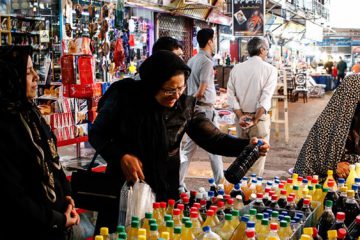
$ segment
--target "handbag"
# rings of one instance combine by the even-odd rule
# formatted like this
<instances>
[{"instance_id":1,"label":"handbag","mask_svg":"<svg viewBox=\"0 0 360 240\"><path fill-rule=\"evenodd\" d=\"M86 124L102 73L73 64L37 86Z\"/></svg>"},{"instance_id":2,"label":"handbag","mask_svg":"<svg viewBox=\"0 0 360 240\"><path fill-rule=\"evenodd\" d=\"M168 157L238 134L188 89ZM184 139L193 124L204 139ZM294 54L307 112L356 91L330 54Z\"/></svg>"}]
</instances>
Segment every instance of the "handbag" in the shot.
<instances>
[{"instance_id":1,"label":"handbag","mask_svg":"<svg viewBox=\"0 0 360 240\"><path fill-rule=\"evenodd\" d=\"M93 211L100 211L106 208L107 209L111 208L116 209L119 205L119 189L114 186L114 179L107 174L100 172L93 172L92 169L94 165L96 159L98 155L98 152L96 152L93 157L87 169L79 169L73 172L70 180L72 191L72 196L75 202L76 207Z\"/></svg>"}]
</instances>

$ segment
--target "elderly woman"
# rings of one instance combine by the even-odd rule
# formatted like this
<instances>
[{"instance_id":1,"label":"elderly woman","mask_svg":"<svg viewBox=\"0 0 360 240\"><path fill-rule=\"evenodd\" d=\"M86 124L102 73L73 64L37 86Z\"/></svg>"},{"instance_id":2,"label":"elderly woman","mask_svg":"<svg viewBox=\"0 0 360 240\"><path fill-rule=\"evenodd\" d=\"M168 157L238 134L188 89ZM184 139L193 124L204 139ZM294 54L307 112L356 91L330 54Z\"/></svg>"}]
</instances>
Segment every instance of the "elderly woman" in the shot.
<instances>
[{"instance_id":1,"label":"elderly woman","mask_svg":"<svg viewBox=\"0 0 360 240\"><path fill-rule=\"evenodd\" d=\"M56 146L56 140L53 134L33 102L36 94L39 77L33 67L29 47L13 46L9 47L0 47L0 110L1 114L0 123L0 181L2 214L5 218L0 228L2 238L7 239L16 238L19 233L39 239L67 239L72 226L79 223L80 219L74 208L74 202L70 196L70 189L64 172L60 164Z\"/></svg>"},{"instance_id":2,"label":"elderly woman","mask_svg":"<svg viewBox=\"0 0 360 240\"><path fill-rule=\"evenodd\" d=\"M327 170L336 170L337 177L347 177L349 170L349 164L360 162L359 134L360 128L360 75L354 74L346 77L334 93L329 102L313 126L302 148L295 165L294 172L302 176L313 175L319 175L320 180L324 180L327 175Z\"/></svg>"},{"instance_id":3,"label":"elderly woman","mask_svg":"<svg viewBox=\"0 0 360 240\"><path fill-rule=\"evenodd\" d=\"M249 139L245 140L238 139L221 132L201 113L194 112L195 102L194 98L183 94L186 87L186 80L190 72L189 68L175 53L168 51L158 51L144 61L140 68L140 81L135 81L131 79L126 79L112 84L99 103L98 111L99 113L89 134L89 141L107 162L107 173L115 177L114 186L120 190L125 180L132 182L143 178L151 187L155 193L158 201L165 201L170 198L179 199L179 167L180 163L179 152L180 143L185 132L201 147L215 154L230 156L238 156L244 147L249 144ZM108 211L98 213L97 229L102 226L109 226L111 231L115 231L118 218L118 210L109 207ZM263 155L267 152L269 145L265 144L261 148ZM258 139L254 139L252 143L256 143Z\"/></svg>"}]
</instances>

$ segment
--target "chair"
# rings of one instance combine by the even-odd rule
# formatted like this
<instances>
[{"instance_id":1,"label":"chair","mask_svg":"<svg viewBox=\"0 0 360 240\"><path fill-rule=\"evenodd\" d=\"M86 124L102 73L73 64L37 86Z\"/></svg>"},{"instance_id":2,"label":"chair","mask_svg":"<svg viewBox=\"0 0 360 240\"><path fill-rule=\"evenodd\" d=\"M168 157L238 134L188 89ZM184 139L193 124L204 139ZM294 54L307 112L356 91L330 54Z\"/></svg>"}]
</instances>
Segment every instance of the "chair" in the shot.
<instances>
[{"instance_id":1,"label":"chair","mask_svg":"<svg viewBox=\"0 0 360 240\"><path fill-rule=\"evenodd\" d=\"M326 84L320 84L316 83L314 79L311 77L308 78L309 86L308 88L310 92L309 93L310 97L323 97L325 93Z\"/></svg>"}]
</instances>

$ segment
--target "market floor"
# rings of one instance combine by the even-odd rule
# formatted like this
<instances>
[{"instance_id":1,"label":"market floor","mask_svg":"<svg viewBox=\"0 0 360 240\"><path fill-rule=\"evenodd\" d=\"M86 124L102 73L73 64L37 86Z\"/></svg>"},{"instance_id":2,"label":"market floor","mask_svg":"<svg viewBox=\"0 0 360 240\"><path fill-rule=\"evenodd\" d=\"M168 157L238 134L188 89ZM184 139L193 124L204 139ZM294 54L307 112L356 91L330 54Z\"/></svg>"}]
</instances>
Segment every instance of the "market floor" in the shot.
<instances>
[{"instance_id":1,"label":"market floor","mask_svg":"<svg viewBox=\"0 0 360 240\"><path fill-rule=\"evenodd\" d=\"M264 178L270 178L275 176L284 177L289 176L288 171L291 167L293 167L303 144L312 126L328 102L333 92L327 92L323 98L308 98L308 103L303 103L302 99L300 99L296 102L289 102L288 105L289 127L289 142L285 144L284 135L284 129L283 124L280 124L280 132L279 136L276 136L275 131L275 124L272 124L272 127L270 141L271 149L268 154L265 167ZM203 150L199 148L195 154L191 162L186 182L188 188L196 190L201 186L207 186L207 179L212 176L212 172L207 153ZM67 146L58 149L61 156L65 159L69 159L75 155L75 146ZM86 144L81 148L82 155L89 160L94 152L93 149ZM223 157L224 169L226 169L234 159L234 158ZM280 107L284 102L279 102Z\"/></svg>"}]
</instances>

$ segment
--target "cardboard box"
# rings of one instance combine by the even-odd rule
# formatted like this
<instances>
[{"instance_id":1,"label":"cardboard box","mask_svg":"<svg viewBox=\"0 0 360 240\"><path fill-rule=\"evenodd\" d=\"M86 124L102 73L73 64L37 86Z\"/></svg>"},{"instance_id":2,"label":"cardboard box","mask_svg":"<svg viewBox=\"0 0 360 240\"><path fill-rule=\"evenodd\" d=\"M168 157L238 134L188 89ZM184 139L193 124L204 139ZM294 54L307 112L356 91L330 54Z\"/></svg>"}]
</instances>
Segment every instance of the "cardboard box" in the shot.
<instances>
[{"instance_id":1,"label":"cardboard box","mask_svg":"<svg viewBox=\"0 0 360 240\"><path fill-rule=\"evenodd\" d=\"M97 96L101 96L101 85L100 83L96 83L94 84L70 84L70 97L79 98L89 98Z\"/></svg>"}]
</instances>

